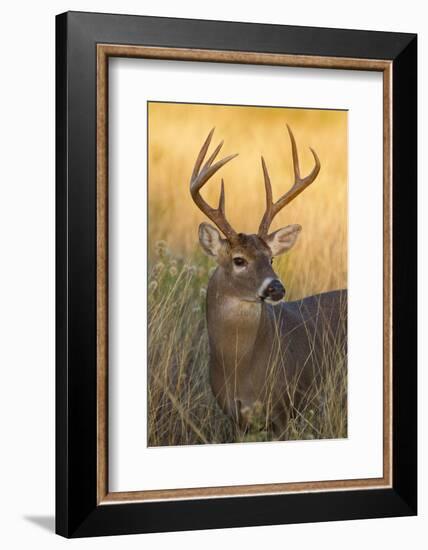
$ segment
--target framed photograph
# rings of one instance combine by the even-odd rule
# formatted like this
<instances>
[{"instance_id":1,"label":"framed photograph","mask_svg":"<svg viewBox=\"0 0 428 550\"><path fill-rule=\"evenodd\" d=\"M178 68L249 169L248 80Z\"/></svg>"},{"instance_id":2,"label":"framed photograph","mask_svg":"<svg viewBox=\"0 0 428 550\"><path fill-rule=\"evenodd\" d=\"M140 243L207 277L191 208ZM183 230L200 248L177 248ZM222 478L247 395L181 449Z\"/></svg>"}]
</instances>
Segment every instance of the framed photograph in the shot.
<instances>
[{"instance_id":1,"label":"framed photograph","mask_svg":"<svg viewBox=\"0 0 428 550\"><path fill-rule=\"evenodd\" d=\"M417 510L416 264L417 36L409 34L70 12L56 16L57 224L56 529L61 536L74 537L414 515Z\"/></svg>"}]
</instances>

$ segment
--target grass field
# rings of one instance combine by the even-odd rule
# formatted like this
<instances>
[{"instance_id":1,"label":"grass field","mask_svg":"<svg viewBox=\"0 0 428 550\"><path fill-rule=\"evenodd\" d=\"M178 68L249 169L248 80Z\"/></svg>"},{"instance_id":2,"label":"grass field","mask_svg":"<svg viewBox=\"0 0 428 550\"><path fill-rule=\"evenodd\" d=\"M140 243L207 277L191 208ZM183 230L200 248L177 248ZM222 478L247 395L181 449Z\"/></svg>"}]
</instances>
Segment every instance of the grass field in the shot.
<instances>
[{"instance_id":1,"label":"grass field","mask_svg":"<svg viewBox=\"0 0 428 550\"><path fill-rule=\"evenodd\" d=\"M287 299L292 300L329 290L347 287L347 116L345 112L292 109L255 108L151 103L149 109L149 346L148 422L149 445L173 445L267 440L273 437L255 418L253 430L241 437L217 406L208 383L208 343L205 322L205 297L208 280L215 263L200 251L197 239L197 227L204 217L191 200L189 192L189 179L197 153L211 127L217 126L212 146L225 139L223 155L239 152L240 156L222 169L226 190L226 209L229 220L238 231L255 233L264 210L264 193L259 154L264 154L271 175L274 197L279 197L292 184L291 151L285 127L286 121L294 131L300 153L302 174L310 172L313 160L308 148L312 145L321 159L321 172L315 183L278 215L271 230L292 223L301 223L303 230L295 247L286 255L275 260L274 269L287 287ZM290 421L280 439L334 438L347 436L346 381L347 368L345 352L332 348L325 351L325 361L330 363L330 375L317 385L297 417ZM214 177L203 194L212 205L218 201L219 178Z\"/></svg>"}]
</instances>

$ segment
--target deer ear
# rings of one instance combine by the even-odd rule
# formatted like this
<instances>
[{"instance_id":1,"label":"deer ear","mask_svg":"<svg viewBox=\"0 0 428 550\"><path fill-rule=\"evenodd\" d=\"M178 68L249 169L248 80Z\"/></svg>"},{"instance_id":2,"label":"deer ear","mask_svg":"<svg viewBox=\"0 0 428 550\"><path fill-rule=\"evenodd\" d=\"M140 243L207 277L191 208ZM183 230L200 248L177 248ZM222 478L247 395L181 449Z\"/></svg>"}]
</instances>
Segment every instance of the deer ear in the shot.
<instances>
[{"instance_id":1,"label":"deer ear","mask_svg":"<svg viewBox=\"0 0 428 550\"><path fill-rule=\"evenodd\" d=\"M289 225L274 232L269 235L266 240L266 244L270 247L273 256L278 256L290 249L294 245L301 230L301 226L297 224L292 224L294 225Z\"/></svg>"},{"instance_id":2,"label":"deer ear","mask_svg":"<svg viewBox=\"0 0 428 550\"><path fill-rule=\"evenodd\" d=\"M224 246L226 242L221 236L219 231L214 227L207 223L201 223L199 227L199 239L201 246L206 254L216 257Z\"/></svg>"}]
</instances>

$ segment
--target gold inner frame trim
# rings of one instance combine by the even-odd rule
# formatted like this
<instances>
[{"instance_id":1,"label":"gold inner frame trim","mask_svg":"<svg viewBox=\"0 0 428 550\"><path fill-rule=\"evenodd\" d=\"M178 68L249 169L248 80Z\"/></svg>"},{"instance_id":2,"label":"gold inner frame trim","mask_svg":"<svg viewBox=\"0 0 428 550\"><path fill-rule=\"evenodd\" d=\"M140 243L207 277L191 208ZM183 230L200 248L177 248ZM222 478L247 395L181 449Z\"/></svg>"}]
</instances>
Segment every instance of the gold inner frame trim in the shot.
<instances>
[{"instance_id":1,"label":"gold inner frame trim","mask_svg":"<svg viewBox=\"0 0 428 550\"><path fill-rule=\"evenodd\" d=\"M392 486L392 414L393 410L392 395L392 68L392 61L295 55L175 48L98 44L97 51L97 368L97 505L106 505L110 503L226 497L286 493L384 488ZM383 320L383 476L378 478L265 484L161 490L144 490L124 492L109 492L108 483L108 61L109 57L125 57L155 59L246 64L376 71L383 73Z\"/></svg>"}]
</instances>

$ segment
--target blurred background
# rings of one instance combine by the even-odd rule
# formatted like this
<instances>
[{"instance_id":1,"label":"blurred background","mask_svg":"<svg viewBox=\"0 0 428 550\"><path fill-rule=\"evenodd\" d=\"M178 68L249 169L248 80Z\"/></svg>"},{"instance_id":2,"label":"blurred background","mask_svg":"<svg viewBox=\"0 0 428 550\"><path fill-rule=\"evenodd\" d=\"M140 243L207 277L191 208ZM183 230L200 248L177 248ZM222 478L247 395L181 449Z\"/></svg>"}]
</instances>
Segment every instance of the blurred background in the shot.
<instances>
[{"instance_id":1,"label":"blurred background","mask_svg":"<svg viewBox=\"0 0 428 550\"><path fill-rule=\"evenodd\" d=\"M196 157L211 128L216 128L208 155L222 139L224 144L218 158L234 153L239 153L238 157L221 169L205 186L202 193L210 204L217 207L221 177L225 179L226 208L227 218L238 232L256 233L265 207L265 195L260 157L264 156L271 178L274 200L278 199L293 184L293 175L290 140L286 128L286 122L290 125L297 142L302 176L310 172L314 162L309 147L315 148L321 162L321 171L314 183L278 214L271 227L271 231L291 223L301 223L303 230L294 248L285 256L275 260L275 268L287 287L289 299L300 298L306 295L347 286L347 111L328 110L169 103L150 102L148 106L149 138L149 256L152 262L157 243L163 242L173 256L198 263L207 261L200 257L198 241L198 224L206 219L193 202L189 190L189 181Z\"/></svg>"}]
</instances>

